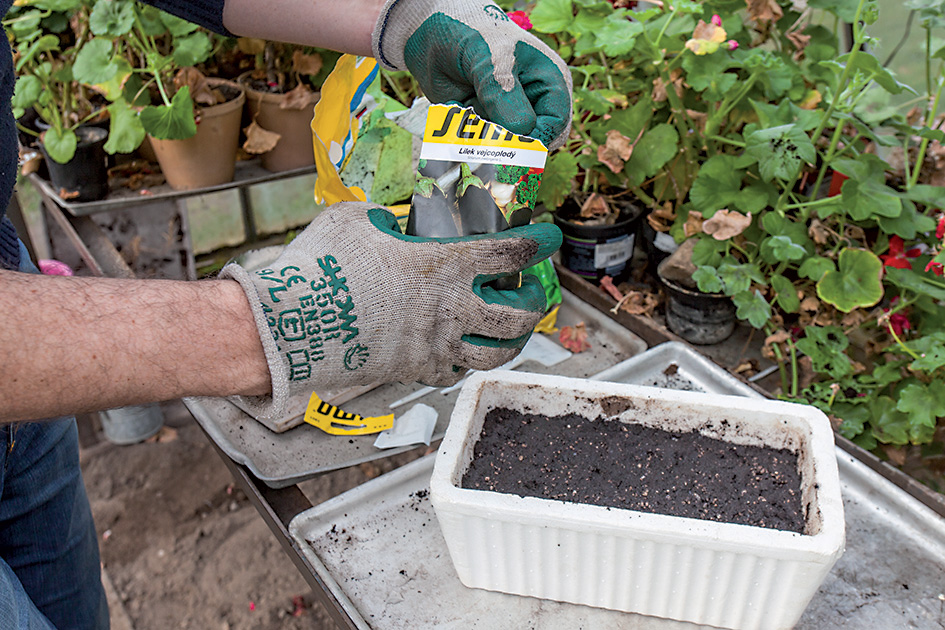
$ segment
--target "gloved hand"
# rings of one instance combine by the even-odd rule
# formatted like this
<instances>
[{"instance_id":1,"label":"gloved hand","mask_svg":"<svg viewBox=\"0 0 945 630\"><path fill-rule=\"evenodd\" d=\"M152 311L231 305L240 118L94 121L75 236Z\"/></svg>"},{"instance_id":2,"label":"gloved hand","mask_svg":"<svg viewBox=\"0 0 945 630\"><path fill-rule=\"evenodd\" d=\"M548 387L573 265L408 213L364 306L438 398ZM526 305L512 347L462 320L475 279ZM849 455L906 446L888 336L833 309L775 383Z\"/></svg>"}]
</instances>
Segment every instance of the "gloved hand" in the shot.
<instances>
[{"instance_id":1,"label":"gloved hand","mask_svg":"<svg viewBox=\"0 0 945 630\"><path fill-rule=\"evenodd\" d=\"M495 4L482 0L386 0L373 33L373 51L378 63L390 70L409 70L430 101L437 103L456 102L464 106L472 106L479 115L516 133L537 138L551 150L560 147L567 138L572 112L572 78L563 60L547 46L516 24Z\"/></svg>"},{"instance_id":2,"label":"gloved hand","mask_svg":"<svg viewBox=\"0 0 945 630\"><path fill-rule=\"evenodd\" d=\"M536 277L525 273L520 289L499 291L484 285L498 276L517 272L551 255L561 245L561 231L549 224L528 225L494 234L437 239L401 235L392 213L372 203L336 203L321 213L268 268L251 272L232 262L219 275L239 281L253 310L272 378L272 397L244 398L241 403L258 417L277 418L291 394L375 383L420 381L430 385L450 385L459 380L467 368L488 370L516 357L545 311L545 295Z\"/></svg>"}]
</instances>

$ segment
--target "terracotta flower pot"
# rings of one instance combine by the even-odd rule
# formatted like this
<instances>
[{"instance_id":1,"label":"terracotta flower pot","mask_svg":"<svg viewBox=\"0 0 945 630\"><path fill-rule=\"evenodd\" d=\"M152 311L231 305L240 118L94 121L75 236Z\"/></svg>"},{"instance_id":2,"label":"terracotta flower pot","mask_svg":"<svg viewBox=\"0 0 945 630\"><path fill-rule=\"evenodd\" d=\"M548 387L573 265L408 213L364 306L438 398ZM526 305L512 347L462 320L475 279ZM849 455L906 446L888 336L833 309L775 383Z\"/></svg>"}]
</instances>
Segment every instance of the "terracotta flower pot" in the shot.
<instances>
[{"instance_id":1,"label":"terracotta flower pot","mask_svg":"<svg viewBox=\"0 0 945 630\"><path fill-rule=\"evenodd\" d=\"M253 121L265 130L281 135L274 149L261 154L261 164L266 170L277 172L314 165L311 125L314 107L321 95L317 92L312 92L309 99L300 109L297 105L289 107L288 94L278 94L252 89L248 72L239 77L238 81L245 91L248 106Z\"/></svg>"},{"instance_id":2,"label":"terracotta flower pot","mask_svg":"<svg viewBox=\"0 0 945 630\"><path fill-rule=\"evenodd\" d=\"M211 86L228 86L240 91L237 97L221 104L202 108L196 135L183 140L163 140L148 136L168 184L175 190L190 190L231 182L234 174L245 95L243 88L234 82L220 79L209 79Z\"/></svg>"}]
</instances>

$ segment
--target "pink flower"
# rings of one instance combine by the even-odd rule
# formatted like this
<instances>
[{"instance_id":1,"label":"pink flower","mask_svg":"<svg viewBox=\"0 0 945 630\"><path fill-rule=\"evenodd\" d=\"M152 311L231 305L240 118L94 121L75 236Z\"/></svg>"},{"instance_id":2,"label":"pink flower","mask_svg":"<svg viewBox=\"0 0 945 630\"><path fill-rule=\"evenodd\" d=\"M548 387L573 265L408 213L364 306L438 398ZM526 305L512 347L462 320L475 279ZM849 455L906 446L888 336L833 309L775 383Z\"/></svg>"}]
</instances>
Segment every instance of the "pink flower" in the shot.
<instances>
[{"instance_id":1,"label":"pink flower","mask_svg":"<svg viewBox=\"0 0 945 630\"><path fill-rule=\"evenodd\" d=\"M945 216L941 216L939 220L936 231L936 238L941 240L945 235Z\"/></svg>"},{"instance_id":2,"label":"pink flower","mask_svg":"<svg viewBox=\"0 0 945 630\"><path fill-rule=\"evenodd\" d=\"M533 26L529 19L528 15L523 11L519 10L507 13L508 17L520 27L526 30L530 30Z\"/></svg>"},{"instance_id":3,"label":"pink flower","mask_svg":"<svg viewBox=\"0 0 945 630\"><path fill-rule=\"evenodd\" d=\"M738 47L738 42L733 39L729 39L727 43L728 49L729 51L733 51L737 49Z\"/></svg>"},{"instance_id":4,"label":"pink flower","mask_svg":"<svg viewBox=\"0 0 945 630\"><path fill-rule=\"evenodd\" d=\"M711 23L715 25L716 26L722 26L722 21L721 17L717 14L714 14L711 19Z\"/></svg>"}]
</instances>

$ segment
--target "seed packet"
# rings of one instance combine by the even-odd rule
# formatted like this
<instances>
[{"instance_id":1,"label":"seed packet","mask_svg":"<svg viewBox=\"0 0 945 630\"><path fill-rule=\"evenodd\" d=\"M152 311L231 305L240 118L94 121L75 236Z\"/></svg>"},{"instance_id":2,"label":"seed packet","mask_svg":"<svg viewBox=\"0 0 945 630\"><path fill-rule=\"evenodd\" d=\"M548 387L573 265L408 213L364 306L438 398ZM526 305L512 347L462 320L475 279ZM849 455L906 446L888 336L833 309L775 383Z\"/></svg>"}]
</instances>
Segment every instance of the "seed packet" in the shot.
<instances>
[{"instance_id":1,"label":"seed packet","mask_svg":"<svg viewBox=\"0 0 945 630\"><path fill-rule=\"evenodd\" d=\"M530 223L548 149L537 139L515 134L496 124L480 118L471 108L434 104L429 107L418 167L417 180L406 228L408 234L427 237L449 237L491 233Z\"/></svg>"}]
</instances>

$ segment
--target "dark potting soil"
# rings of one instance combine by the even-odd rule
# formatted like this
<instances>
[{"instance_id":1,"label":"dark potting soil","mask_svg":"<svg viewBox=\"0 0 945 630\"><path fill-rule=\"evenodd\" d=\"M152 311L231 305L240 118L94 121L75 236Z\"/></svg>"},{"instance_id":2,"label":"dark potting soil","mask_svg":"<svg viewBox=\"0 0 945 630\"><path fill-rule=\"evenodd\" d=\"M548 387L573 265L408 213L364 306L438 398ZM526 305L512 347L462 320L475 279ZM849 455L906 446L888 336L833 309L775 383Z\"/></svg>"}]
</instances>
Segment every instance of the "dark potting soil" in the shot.
<instances>
[{"instance_id":1,"label":"dark potting soil","mask_svg":"<svg viewBox=\"0 0 945 630\"><path fill-rule=\"evenodd\" d=\"M591 420L575 415L550 417L501 408L488 411L471 463L462 480L462 487L706 520L742 524L803 533L805 524L796 454L788 450L728 443L693 432L679 433L603 419Z\"/></svg>"}]
</instances>

